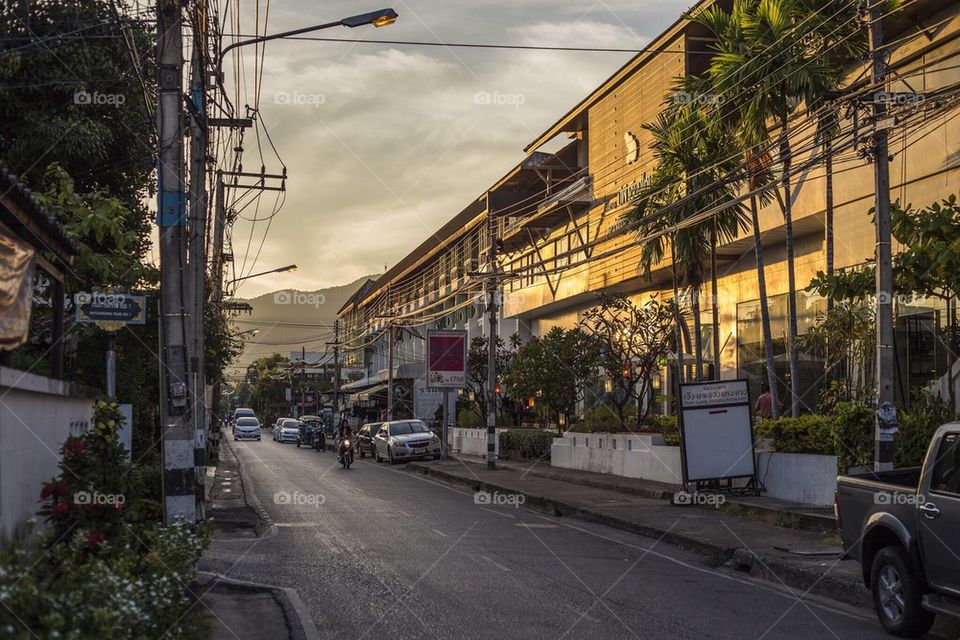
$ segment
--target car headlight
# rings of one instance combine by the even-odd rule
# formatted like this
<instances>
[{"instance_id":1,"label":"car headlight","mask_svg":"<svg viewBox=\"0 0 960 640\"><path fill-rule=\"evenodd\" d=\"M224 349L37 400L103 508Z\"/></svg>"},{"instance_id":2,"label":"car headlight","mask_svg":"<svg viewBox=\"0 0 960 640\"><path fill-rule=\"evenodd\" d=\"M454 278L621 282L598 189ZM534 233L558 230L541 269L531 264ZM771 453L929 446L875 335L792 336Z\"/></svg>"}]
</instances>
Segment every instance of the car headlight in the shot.
<instances>
[{"instance_id":1,"label":"car headlight","mask_svg":"<svg viewBox=\"0 0 960 640\"><path fill-rule=\"evenodd\" d=\"M392 442L392 446L399 448L406 448L406 446L404 442L398 439L394 439Z\"/></svg>"}]
</instances>

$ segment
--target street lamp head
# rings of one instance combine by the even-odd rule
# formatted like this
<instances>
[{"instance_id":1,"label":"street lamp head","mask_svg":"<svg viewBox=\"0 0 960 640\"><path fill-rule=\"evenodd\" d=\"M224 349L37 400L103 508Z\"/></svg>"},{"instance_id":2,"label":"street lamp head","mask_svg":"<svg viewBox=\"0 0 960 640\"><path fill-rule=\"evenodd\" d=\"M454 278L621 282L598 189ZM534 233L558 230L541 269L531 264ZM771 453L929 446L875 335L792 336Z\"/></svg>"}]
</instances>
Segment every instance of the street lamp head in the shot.
<instances>
[{"instance_id":1,"label":"street lamp head","mask_svg":"<svg viewBox=\"0 0 960 640\"><path fill-rule=\"evenodd\" d=\"M291 272L296 271L298 267L297 266L296 264L292 264L276 269L276 272Z\"/></svg>"},{"instance_id":2,"label":"street lamp head","mask_svg":"<svg viewBox=\"0 0 960 640\"><path fill-rule=\"evenodd\" d=\"M398 15L392 8L389 8L369 13L362 14L346 18L341 21L341 25L351 28L367 25L372 25L377 28L387 26L396 22Z\"/></svg>"}]
</instances>

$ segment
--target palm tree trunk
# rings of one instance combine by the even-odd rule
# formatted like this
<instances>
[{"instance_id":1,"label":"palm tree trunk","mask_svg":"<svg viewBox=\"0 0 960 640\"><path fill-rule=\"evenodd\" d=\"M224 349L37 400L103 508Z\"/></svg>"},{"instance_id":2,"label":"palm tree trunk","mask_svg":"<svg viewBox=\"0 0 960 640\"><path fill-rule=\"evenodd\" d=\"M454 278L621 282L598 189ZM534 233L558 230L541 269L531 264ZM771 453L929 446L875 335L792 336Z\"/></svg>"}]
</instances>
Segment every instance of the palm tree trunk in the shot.
<instances>
[{"instance_id":1,"label":"palm tree trunk","mask_svg":"<svg viewBox=\"0 0 960 640\"><path fill-rule=\"evenodd\" d=\"M678 381L681 385L685 380L683 369L683 343L681 339L681 328L682 322L679 304L679 292L676 271L676 251L671 237L671 271L673 294L673 301L674 325L675 343L677 355L677 373Z\"/></svg>"},{"instance_id":2,"label":"palm tree trunk","mask_svg":"<svg viewBox=\"0 0 960 640\"><path fill-rule=\"evenodd\" d=\"M700 290L699 286L691 286L691 301L694 329L695 375L695 380L700 381L703 375L703 356L702 333L702 324L700 314Z\"/></svg>"},{"instance_id":3,"label":"palm tree trunk","mask_svg":"<svg viewBox=\"0 0 960 640\"><path fill-rule=\"evenodd\" d=\"M826 179L825 192L825 258L827 275L832 277L834 270L834 230L833 225L834 213L832 140L827 135L824 140L825 168ZM828 310L833 309L833 298L828 296L827 303Z\"/></svg>"},{"instance_id":4,"label":"palm tree trunk","mask_svg":"<svg viewBox=\"0 0 960 640\"><path fill-rule=\"evenodd\" d=\"M714 219L714 227L712 236L711 257L711 286L712 308L712 345L714 369L713 379L720 380L720 333L718 299L717 245L716 217Z\"/></svg>"},{"instance_id":5,"label":"palm tree trunk","mask_svg":"<svg viewBox=\"0 0 960 640\"><path fill-rule=\"evenodd\" d=\"M775 420L779 418L779 409L778 392L775 367L767 292L765 278L765 267L762 249L759 223L758 204L755 196L751 196L751 210L759 293L761 316L761 322L766 364L768 385L770 390L772 409L772 418Z\"/></svg>"},{"instance_id":6,"label":"palm tree trunk","mask_svg":"<svg viewBox=\"0 0 960 640\"><path fill-rule=\"evenodd\" d=\"M782 122L782 129L780 141L780 151L783 173L782 180L784 195L785 234L788 274L788 316L789 320L788 343L788 348L790 367L790 379L791 413L792 417L798 417L800 408L799 395L799 365L798 354L796 350L796 339L798 331L796 304L796 291L791 187L790 175L791 163L791 151L788 136L788 122L785 116Z\"/></svg>"}]
</instances>

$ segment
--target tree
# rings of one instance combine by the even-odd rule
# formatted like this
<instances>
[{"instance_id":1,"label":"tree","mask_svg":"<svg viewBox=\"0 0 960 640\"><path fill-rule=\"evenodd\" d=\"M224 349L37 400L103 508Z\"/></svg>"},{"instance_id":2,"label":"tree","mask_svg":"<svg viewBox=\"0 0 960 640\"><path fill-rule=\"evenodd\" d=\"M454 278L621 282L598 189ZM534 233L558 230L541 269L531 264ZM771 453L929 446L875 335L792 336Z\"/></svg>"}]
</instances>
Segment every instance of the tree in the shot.
<instances>
[{"instance_id":1,"label":"tree","mask_svg":"<svg viewBox=\"0 0 960 640\"><path fill-rule=\"evenodd\" d=\"M289 376L288 371L290 364L289 358L276 353L266 356L260 357L248 366L245 377L245 384L239 389L238 398L239 405L254 408L262 407L265 412L284 406L286 402L285 390L289 385Z\"/></svg>"},{"instance_id":2,"label":"tree","mask_svg":"<svg viewBox=\"0 0 960 640\"><path fill-rule=\"evenodd\" d=\"M779 154L788 274L789 316L788 347L790 362L792 415L799 416L799 360L795 343L798 331L795 275L791 180L792 156L789 127L791 115L803 103L809 111L822 99L826 92L839 86L843 78L842 70L828 55L828 45L851 41L861 27L855 19L856 5L832 0L736 0L731 14L727 14L715 5L698 13L694 18L713 32L717 39L715 46L718 52L711 60L708 73L717 90L729 93L728 116L733 116L745 150L758 149L770 139L769 126L771 122L779 129L777 143ZM845 44L849 51L856 45Z\"/></svg>"},{"instance_id":3,"label":"tree","mask_svg":"<svg viewBox=\"0 0 960 640\"><path fill-rule=\"evenodd\" d=\"M487 338L483 336L478 336L471 339L468 350L467 375L467 388L473 392L474 398L473 402L480 416L486 416L488 404L488 345ZM519 346L520 339L518 334L513 334L508 344L500 337L496 336L496 370L501 378L507 370L508 371Z\"/></svg>"},{"instance_id":4,"label":"tree","mask_svg":"<svg viewBox=\"0 0 960 640\"><path fill-rule=\"evenodd\" d=\"M586 389L596 381L598 374L598 355L595 342L592 337L580 328L566 329L554 326L543 336L534 338L518 349L506 377L508 393L515 400L522 403L534 397L540 409L546 408L548 417L554 419L559 425L559 415L574 416L578 402L583 400Z\"/></svg>"},{"instance_id":5,"label":"tree","mask_svg":"<svg viewBox=\"0 0 960 640\"><path fill-rule=\"evenodd\" d=\"M675 346L673 309L654 295L639 307L623 296L601 295L598 304L585 312L581 325L595 340L599 364L611 379L614 389L612 401L621 425L626 428L625 413L627 405L633 401L637 402L636 426L640 427L649 412L649 405L642 402L651 393L653 376Z\"/></svg>"},{"instance_id":6,"label":"tree","mask_svg":"<svg viewBox=\"0 0 960 640\"><path fill-rule=\"evenodd\" d=\"M694 326L693 333L697 378L702 377L703 363L700 294L715 244L733 239L747 227L745 209L736 199L737 191L736 182L727 177L737 166L729 151L733 144L729 131L715 118L711 118L701 106L713 98L705 81L694 76L678 81L672 93L672 100L654 123L643 125L653 136L652 151L657 163L651 179L638 198L636 207L625 215L625 219L638 225L638 234L645 239L641 250L640 267L648 278L653 266L662 262L669 247L673 264L690 299ZM720 205L730 205L703 221L693 223L694 216ZM711 267L711 278L717 278L716 269Z\"/></svg>"}]
</instances>

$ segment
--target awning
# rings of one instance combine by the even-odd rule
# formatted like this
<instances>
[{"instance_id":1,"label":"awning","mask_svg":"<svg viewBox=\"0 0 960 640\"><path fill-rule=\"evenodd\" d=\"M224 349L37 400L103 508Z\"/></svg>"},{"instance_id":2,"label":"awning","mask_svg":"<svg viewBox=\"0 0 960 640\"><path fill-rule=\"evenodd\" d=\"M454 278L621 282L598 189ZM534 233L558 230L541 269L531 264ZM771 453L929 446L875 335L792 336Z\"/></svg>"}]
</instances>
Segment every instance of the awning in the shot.
<instances>
[{"instance_id":1,"label":"awning","mask_svg":"<svg viewBox=\"0 0 960 640\"><path fill-rule=\"evenodd\" d=\"M354 404L358 402L365 402L373 400L373 396L379 393L384 394L388 388L388 385L384 384L382 385L378 385L357 393L351 394L347 399L348 404Z\"/></svg>"}]
</instances>

